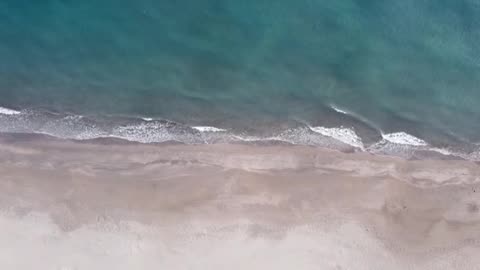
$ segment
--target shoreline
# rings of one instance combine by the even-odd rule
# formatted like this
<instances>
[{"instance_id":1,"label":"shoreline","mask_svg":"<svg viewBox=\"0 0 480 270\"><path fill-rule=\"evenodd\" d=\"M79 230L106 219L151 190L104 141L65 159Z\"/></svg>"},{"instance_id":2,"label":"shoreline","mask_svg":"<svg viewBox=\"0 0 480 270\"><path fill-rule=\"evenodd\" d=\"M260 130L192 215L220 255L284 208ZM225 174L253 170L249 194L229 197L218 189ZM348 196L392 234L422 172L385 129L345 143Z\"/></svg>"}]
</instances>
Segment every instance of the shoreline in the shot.
<instances>
[{"instance_id":1,"label":"shoreline","mask_svg":"<svg viewBox=\"0 0 480 270\"><path fill-rule=\"evenodd\" d=\"M6 269L29 269L33 266L48 269L139 269L163 268L168 269L291 269L296 266L305 269L437 269L473 269L480 264L477 254L480 248L480 166L474 162L459 160L411 160L365 153L347 153L314 147L273 145L265 146L233 144L195 145L171 144L155 145L114 142L75 142L48 137L4 135L0 136L0 229L0 249L4 255L0 255L0 267ZM32 259L28 261L14 259L19 253Z\"/></svg>"},{"instance_id":2,"label":"shoreline","mask_svg":"<svg viewBox=\"0 0 480 270\"><path fill-rule=\"evenodd\" d=\"M195 120L182 122L177 119L157 118L130 115L85 115L66 112L51 112L47 110L14 110L0 106L0 133L18 133L47 135L62 139L83 141L116 139L149 144L176 142L192 145L201 144L233 144L240 143L263 144L280 143L294 145L302 145L333 149L345 152L360 151L376 154L397 156L409 159L460 159L480 161L480 146L474 139L470 140L451 134L444 134L438 130L419 132L415 126L404 126L385 130L356 114L341 112L338 108L330 106L327 115L310 121L295 118L277 119L263 119L239 121L238 119L234 121L207 120L203 121Z\"/></svg>"}]
</instances>

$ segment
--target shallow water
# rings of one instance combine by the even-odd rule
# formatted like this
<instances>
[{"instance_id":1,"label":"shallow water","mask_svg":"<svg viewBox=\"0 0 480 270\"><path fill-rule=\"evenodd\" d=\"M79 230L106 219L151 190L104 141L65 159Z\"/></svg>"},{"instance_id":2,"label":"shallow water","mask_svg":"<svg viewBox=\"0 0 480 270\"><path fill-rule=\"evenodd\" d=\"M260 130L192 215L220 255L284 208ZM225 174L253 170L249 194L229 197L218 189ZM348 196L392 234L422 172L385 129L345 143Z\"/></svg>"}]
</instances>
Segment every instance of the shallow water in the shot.
<instances>
[{"instance_id":1,"label":"shallow water","mask_svg":"<svg viewBox=\"0 0 480 270\"><path fill-rule=\"evenodd\" d=\"M48 1L40 3L7 0L0 2L0 107L1 132L36 132L71 138L88 138L98 136L114 136L147 142L174 140L189 142L213 142L240 135L243 139L279 139L301 144L336 145L342 135L341 128L347 128L355 134L339 141L348 144L358 136L362 142L362 147L369 147L390 136L383 135L406 133L399 142L424 142L432 147L454 149L471 154L480 140L480 71L479 67L480 5L475 1L466 0L342 1L310 0L288 1L221 1L215 0L193 1ZM214 126L231 131L228 136L210 141L188 126ZM187 125L164 133L164 122L139 123L140 119L126 120L120 117L143 117L173 121ZM316 127L336 129L334 144L322 137L335 131L315 133ZM80 120L71 114L88 116L90 120ZM23 114L6 114L8 107Z\"/></svg>"}]
</instances>

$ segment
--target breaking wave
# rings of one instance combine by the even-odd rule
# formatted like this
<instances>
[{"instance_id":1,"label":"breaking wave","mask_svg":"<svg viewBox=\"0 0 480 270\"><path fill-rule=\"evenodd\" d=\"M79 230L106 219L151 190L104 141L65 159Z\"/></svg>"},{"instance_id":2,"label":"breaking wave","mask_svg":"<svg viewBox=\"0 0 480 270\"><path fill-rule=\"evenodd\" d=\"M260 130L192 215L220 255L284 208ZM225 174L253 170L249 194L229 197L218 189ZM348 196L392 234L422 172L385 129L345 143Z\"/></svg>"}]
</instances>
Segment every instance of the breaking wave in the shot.
<instances>
[{"instance_id":1,"label":"breaking wave","mask_svg":"<svg viewBox=\"0 0 480 270\"><path fill-rule=\"evenodd\" d=\"M0 114L9 115L14 115L19 114L22 112L14 110L2 107L0 107Z\"/></svg>"}]
</instances>

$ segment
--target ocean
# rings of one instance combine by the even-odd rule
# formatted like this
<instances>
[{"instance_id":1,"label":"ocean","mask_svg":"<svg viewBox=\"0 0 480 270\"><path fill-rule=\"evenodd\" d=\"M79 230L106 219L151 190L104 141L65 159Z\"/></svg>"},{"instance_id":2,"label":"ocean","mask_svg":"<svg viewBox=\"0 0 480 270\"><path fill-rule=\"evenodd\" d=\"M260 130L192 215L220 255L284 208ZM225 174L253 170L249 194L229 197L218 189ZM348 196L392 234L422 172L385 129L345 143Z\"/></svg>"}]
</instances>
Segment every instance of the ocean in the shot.
<instances>
[{"instance_id":1,"label":"ocean","mask_svg":"<svg viewBox=\"0 0 480 270\"><path fill-rule=\"evenodd\" d=\"M480 2L473 0L383 0L296 0L263 1L259 0L175 0L123 0L85 1L51 0L45 1L1 0L0 8L0 133L40 133L68 139L87 140L107 137L147 143L178 142L192 144L240 142L245 143L274 142L328 147L348 151L363 151L417 158L437 155L480 160Z\"/></svg>"}]
</instances>

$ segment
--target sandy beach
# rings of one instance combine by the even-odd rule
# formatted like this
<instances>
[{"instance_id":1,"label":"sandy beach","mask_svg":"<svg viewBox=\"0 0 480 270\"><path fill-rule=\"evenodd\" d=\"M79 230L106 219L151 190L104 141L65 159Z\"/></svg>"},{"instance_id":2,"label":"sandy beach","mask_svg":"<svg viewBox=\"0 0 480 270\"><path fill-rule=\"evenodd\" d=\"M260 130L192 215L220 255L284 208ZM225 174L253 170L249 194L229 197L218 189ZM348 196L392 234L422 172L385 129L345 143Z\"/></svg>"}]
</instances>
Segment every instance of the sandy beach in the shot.
<instances>
[{"instance_id":1,"label":"sandy beach","mask_svg":"<svg viewBox=\"0 0 480 270\"><path fill-rule=\"evenodd\" d=\"M108 140L77 142L40 136L7 134L0 137L0 269L294 269L480 269L480 166L474 162L459 160L408 160L365 153L344 153L312 147L284 145L181 145L177 144L147 145Z\"/></svg>"}]
</instances>

